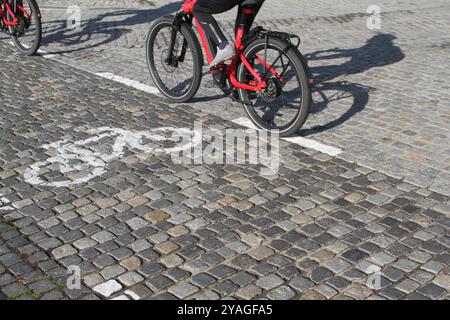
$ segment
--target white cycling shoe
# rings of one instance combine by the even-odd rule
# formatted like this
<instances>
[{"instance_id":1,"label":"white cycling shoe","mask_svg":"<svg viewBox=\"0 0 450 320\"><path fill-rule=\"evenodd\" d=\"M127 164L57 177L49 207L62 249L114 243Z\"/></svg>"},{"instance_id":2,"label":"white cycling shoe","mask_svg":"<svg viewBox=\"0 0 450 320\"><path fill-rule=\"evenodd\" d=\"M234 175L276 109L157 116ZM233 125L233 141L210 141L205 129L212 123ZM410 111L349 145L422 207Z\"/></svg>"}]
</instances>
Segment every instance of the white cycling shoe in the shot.
<instances>
[{"instance_id":1,"label":"white cycling shoe","mask_svg":"<svg viewBox=\"0 0 450 320\"><path fill-rule=\"evenodd\" d=\"M225 48L223 49L218 48L217 54L216 55L213 61L211 62L210 67L213 68L230 60L234 57L235 57L236 53L234 48L232 44L227 44Z\"/></svg>"}]
</instances>

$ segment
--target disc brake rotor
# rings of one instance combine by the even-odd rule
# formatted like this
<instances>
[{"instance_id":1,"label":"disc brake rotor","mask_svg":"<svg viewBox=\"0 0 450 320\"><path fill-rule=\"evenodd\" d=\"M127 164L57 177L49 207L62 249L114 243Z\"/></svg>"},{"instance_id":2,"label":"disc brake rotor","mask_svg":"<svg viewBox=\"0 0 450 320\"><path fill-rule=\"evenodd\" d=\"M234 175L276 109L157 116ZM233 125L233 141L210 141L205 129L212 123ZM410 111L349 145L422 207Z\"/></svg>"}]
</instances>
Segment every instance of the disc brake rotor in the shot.
<instances>
[{"instance_id":1,"label":"disc brake rotor","mask_svg":"<svg viewBox=\"0 0 450 320\"><path fill-rule=\"evenodd\" d=\"M167 73L173 73L175 72L177 68L173 66L168 64L166 61L166 60L168 56L168 49L166 49L162 51L161 56L161 60L163 68Z\"/></svg>"}]
</instances>

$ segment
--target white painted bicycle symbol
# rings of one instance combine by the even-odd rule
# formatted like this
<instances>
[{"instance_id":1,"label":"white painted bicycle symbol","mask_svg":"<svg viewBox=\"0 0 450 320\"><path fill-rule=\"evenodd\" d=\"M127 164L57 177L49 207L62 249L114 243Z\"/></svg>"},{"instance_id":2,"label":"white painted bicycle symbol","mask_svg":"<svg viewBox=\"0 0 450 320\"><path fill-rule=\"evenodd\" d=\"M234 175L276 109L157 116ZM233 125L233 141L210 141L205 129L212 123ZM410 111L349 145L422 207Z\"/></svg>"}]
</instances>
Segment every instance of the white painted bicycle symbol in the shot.
<instances>
[{"instance_id":1,"label":"white painted bicycle symbol","mask_svg":"<svg viewBox=\"0 0 450 320\"><path fill-rule=\"evenodd\" d=\"M137 131L106 127L102 127L88 131L93 137L83 140L73 142L64 139L50 144L43 145L42 148L46 149L52 156L46 160L34 163L27 168L23 175L26 182L35 185L54 187L66 187L85 183L107 172L107 164L124 156L127 149L131 149L146 154L159 155L176 153L190 149L202 142L202 134L186 128L163 127L146 131ZM89 146L106 138L116 138L110 150L106 151L91 150ZM64 176L52 181L42 178L43 173L58 170ZM188 136L187 143L181 144L173 137ZM175 146L166 148L160 146L169 143L175 143ZM65 175L71 175L70 180Z\"/></svg>"}]
</instances>

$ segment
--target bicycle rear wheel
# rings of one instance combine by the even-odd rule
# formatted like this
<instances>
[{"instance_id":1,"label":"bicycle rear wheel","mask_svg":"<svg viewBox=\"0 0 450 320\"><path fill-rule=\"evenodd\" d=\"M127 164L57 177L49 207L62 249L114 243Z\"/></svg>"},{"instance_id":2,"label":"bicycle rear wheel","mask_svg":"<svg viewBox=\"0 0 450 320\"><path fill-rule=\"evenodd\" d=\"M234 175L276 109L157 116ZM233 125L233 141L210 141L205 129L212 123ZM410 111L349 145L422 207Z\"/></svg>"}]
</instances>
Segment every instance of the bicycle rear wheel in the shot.
<instances>
[{"instance_id":1,"label":"bicycle rear wheel","mask_svg":"<svg viewBox=\"0 0 450 320\"><path fill-rule=\"evenodd\" d=\"M11 6L18 21L16 25L8 27L13 42L15 46L22 54L29 55L34 55L40 47L42 36L41 15L40 10L35 0L18 0L14 1L10 1ZM9 13L7 15L9 21L11 17Z\"/></svg>"},{"instance_id":2,"label":"bicycle rear wheel","mask_svg":"<svg viewBox=\"0 0 450 320\"><path fill-rule=\"evenodd\" d=\"M202 77L202 56L200 46L191 28L187 25L183 23L180 29L177 33L175 43L173 55L176 63L170 64L166 61L169 56L169 48L173 27L173 18L167 17L162 17L154 22L147 38L146 54L148 67L153 80L155 84L164 96L172 101L181 103L189 100L198 92Z\"/></svg>"},{"instance_id":3,"label":"bicycle rear wheel","mask_svg":"<svg viewBox=\"0 0 450 320\"><path fill-rule=\"evenodd\" d=\"M302 61L300 51L285 41L271 37L266 44L265 39L259 39L250 43L245 50L244 55L254 68L268 82L268 88L256 93L242 89L239 90L239 95L247 114L256 127L269 131L278 131L280 136L284 137L293 135L299 130L306 120L309 113L311 102L311 91L309 83L307 67ZM255 80L242 62L238 69L238 80L242 83L248 83ZM269 65L278 73L278 77L268 70ZM266 66L261 62L265 60Z\"/></svg>"}]
</instances>

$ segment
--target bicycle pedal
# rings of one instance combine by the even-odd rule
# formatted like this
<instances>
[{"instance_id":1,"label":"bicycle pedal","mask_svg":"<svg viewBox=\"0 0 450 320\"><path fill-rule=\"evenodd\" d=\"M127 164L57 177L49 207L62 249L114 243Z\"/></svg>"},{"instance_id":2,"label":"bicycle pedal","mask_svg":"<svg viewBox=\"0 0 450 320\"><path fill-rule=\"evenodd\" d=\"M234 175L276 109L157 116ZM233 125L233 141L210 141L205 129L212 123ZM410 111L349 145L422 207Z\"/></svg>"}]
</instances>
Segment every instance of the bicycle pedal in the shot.
<instances>
[{"instance_id":1,"label":"bicycle pedal","mask_svg":"<svg viewBox=\"0 0 450 320\"><path fill-rule=\"evenodd\" d=\"M232 64L233 59L228 59L230 60L226 60L217 65L213 66L210 67L210 71L214 71L219 70L223 68L227 68L226 67Z\"/></svg>"},{"instance_id":2,"label":"bicycle pedal","mask_svg":"<svg viewBox=\"0 0 450 320\"><path fill-rule=\"evenodd\" d=\"M226 88L226 74L224 70L222 68L221 70L217 70L213 71L213 78L215 82L216 85L221 88Z\"/></svg>"},{"instance_id":3,"label":"bicycle pedal","mask_svg":"<svg viewBox=\"0 0 450 320\"><path fill-rule=\"evenodd\" d=\"M219 71L225 66L222 64L218 64L220 65L212 66L210 67L210 71Z\"/></svg>"}]
</instances>

